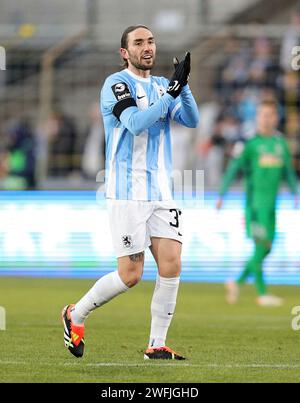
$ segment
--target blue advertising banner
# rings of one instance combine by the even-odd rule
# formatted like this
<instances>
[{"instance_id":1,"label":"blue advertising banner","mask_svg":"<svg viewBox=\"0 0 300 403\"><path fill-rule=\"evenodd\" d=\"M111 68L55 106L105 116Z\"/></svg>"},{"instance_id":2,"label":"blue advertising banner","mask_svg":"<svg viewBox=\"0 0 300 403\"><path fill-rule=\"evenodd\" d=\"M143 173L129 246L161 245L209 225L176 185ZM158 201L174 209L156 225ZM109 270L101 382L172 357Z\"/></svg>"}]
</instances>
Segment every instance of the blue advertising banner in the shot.
<instances>
[{"instance_id":1,"label":"blue advertising banner","mask_svg":"<svg viewBox=\"0 0 300 403\"><path fill-rule=\"evenodd\" d=\"M105 200L95 192L77 191L42 191L38 192L0 192L0 275L97 278L116 268L116 260L112 245ZM216 193L205 193L204 201L178 201L179 207L183 209L184 225L184 240L182 256L183 270L181 277L183 281L221 282L236 275L242 268L252 250L252 241L246 238L244 227L243 194L238 192L228 193L223 210L215 211ZM288 194L282 193L278 202L277 235L272 252L265 262L265 273L270 284L300 284L300 244L299 239L300 211L294 210L292 198ZM153 280L156 275L156 266L151 254L147 250L143 280Z\"/></svg>"}]
</instances>

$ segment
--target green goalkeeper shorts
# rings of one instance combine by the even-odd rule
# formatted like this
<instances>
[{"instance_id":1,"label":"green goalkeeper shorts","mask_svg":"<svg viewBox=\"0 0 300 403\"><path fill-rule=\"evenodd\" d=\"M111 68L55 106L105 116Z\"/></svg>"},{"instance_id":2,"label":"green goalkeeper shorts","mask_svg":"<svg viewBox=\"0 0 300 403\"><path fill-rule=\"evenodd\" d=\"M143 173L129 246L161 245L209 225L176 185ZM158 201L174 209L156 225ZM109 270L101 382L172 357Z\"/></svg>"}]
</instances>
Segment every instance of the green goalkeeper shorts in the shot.
<instances>
[{"instance_id":1,"label":"green goalkeeper shorts","mask_svg":"<svg viewBox=\"0 0 300 403\"><path fill-rule=\"evenodd\" d=\"M255 239L268 241L272 242L275 236L276 222L276 212L274 208L266 208L264 207L260 208L246 207L246 225L247 233L248 237Z\"/></svg>"}]
</instances>

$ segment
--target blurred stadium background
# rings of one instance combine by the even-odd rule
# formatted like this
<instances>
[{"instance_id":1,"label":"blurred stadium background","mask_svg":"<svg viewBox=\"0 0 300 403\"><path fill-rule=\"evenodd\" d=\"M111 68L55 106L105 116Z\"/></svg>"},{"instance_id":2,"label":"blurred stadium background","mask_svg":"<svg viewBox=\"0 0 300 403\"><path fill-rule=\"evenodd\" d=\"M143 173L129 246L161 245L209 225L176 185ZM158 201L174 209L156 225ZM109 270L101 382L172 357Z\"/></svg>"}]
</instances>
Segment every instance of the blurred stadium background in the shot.
<instances>
[{"instance_id":1,"label":"blurred stadium background","mask_svg":"<svg viewBox=\"0 0 300 403\"><path fill-rule=\"evenodd\" d=\"M214 207L219 182L235 142L249 138L254 134L256 105L262 99L277 99L280 107L280 129L288 139L298 177L300 172L300 72L292 68L292 48L300 44L300 16L299 1L291 0L171 0L148 1L136 0L54 0L50 2L33 0L0 0L0 45L6 50L6 70L0 70L0 275L72 276L98 277L116 264L111 245L104 201L96 192L99 186L95 176L104 166L104 132L98 110L99 91L106 76L120 69L118 52L120 36L125 27L139 23L148 25L154 32L158 46L157 65L152 74L170 76L172 71L172 57L181 57L188 48L192 53L192 67L191 86L199 106L202 121L196 130L174 126L174 169L200 169L205 171L205 206L186 205L185 243L183 255L183 280L222 281L240 269L251 250L251 245L245 238L243 227L243 198L241 182L237 182L233 192L228 196L224 212L216 213ZM294 211L289 197L284 188L281 196L277 242L266 266L269 281L278 284L300 284L300 245L298 239L300 224L299 213ZM144 278L153 280L155 267L148 254Z\"/></svg>"}]
</instances>

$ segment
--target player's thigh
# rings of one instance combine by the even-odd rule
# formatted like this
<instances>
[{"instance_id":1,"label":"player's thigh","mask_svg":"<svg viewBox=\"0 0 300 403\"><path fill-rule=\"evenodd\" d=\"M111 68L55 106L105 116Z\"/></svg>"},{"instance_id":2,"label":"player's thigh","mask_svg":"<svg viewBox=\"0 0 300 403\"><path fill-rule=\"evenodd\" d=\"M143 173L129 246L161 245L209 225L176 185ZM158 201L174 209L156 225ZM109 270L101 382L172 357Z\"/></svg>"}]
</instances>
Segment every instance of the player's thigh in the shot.
<instances>
[{"instance_id":1,"label":"player's thigh","mask_svg":"<svg viewBox=\"0 0 300 403\"><path fill-rule=\"evenodd\" d=\"M180 209L176 208L174 202L157 202L153 212L147 224L148 226L148 232L151 239L151 250L157 264L160 275L164 277L175 277L179 275L181 270L181 252L183 235L182 226L182 213Z\"/></svg>"},{"instance_id":2,"label":"player's thigh","mask_svg":"<svg viewBox=\"0 0 300 403\"><path fill-rule=\"evenodd\" d=\"M181 258L182 244L176 240L167 238L151 237L151 245L150 249L155 260L157 264L160 276L168 278L179 277L181 270Z\"/></svg>"}]
</instances>

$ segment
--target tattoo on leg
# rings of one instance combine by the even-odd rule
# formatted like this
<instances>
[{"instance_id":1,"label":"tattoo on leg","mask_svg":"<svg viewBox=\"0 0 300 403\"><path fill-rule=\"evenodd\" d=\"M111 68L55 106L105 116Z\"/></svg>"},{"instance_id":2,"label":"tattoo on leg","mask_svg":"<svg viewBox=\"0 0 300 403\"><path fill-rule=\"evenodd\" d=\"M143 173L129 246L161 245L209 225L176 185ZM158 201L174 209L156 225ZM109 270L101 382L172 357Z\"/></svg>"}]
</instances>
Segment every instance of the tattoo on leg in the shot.
<instances>
[{"instance_id":1,"label":"tattoo on leg","mask_svg":"<svg viewBox=\"0 0 300 403\"><path fill-rule=\"evenodd\" d=\"M134 262L138 262L143 260L144 256L144 252L140 252L140 253L133 254L129 256L130 260Z\"/></svg>"}]
</instances>

